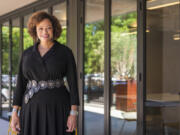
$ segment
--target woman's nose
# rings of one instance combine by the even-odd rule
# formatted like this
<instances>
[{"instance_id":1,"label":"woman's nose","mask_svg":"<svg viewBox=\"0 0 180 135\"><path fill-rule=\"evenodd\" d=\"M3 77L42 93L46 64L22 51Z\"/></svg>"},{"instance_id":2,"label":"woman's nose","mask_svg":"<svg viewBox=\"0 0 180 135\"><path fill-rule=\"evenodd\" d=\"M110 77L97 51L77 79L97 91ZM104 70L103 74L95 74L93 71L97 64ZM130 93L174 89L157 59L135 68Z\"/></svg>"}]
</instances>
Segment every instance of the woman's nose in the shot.
<instances>
[{"instance_id":1,"label":"woman's nose","mask_svg":"<svg viewBox=\"0 0 180 135\"><path fill-rule=\"evenodd\" d=\"M44 33L47 33L48 31L49 30L45 28L44 31Z\"/></svg>"}]
</instances>

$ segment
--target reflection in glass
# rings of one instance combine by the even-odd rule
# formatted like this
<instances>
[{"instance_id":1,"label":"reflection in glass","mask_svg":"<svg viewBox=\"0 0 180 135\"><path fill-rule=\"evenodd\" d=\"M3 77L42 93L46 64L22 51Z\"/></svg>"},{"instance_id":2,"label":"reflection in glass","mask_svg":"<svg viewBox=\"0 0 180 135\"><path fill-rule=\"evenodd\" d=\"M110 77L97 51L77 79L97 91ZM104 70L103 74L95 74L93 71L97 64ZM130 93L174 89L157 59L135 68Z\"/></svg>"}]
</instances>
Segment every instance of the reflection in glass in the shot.
<instances>
[{"instance_id":1,"label":"reflection in glass","mask_svg":"<svg viewBox=\"0 0 180 135\"><path fill-rule=\"evenodd\" d=\"M85 28L84 59L84 74L85 72L84 79L84 135L104 135L104 1L102 0L97 1L95 0L88 0L86 1L85 18Z\"/></svg>"},{"instance_id":2,"label":"reflection in glass","mask_svg":"<svg viewBox=\"0 0 180 135\"><path fill-rule=\"evenodd\" d=\"M111 30L111 79L112 85L111 83L112 88L111 115L111 134L116 135L132 135L136 134L136 122L137 118L136 113L137 79L137 48L137 21L136 0L132 1L120 0L112 0L112 7Z\"/></svg>"},{"instance_id":3,"label":"reflection in glass","mask_svg":"<svg viewBox=\"0 0 180 135\"><path fill-rule=\"evenodd\" d=\"M53 15L57 17L60 22L60 23L62 27L62 32L60 38L57 39L57 41L58 41L62 44L66 45L67 41L66 37L67 35L67 17L66 8L67 4L66 6L66 1L62 3L57 5L53 6Z\"/></svg>"},{"instance_id":4,"label":"reflection in glass","mask_svg":"<svg viewBox=\"0 0 180 135\"><path fill-rule=\"evenodd\" d=\"M147 8L146 25L147 23L146 30L146 69L147 73L146 76L146 109L145 107L146 113L146 134L151 135L157 134L160 135L168 134L176 135L180 134L180 115L176 115L180 113L180 98L179 94L180 90L180 63L179 59L180 55L179 51L180 49L180 0L157 0L155 1L147 1Z\"/></svg>"},{"instance_id":5,"label":"reflection in glass","mask_svg":"<svg viewBox=\"0 0 180 135\"><path fill-rule=\"evenodd\" d=\"M23 42L24 48L24 50L33 45L33 40L31 36L29 35L27 27L27 23L29 18L32 14L28 14L30 15L26 15L24 18L24 29L23 38L24 44Z\"/></svg>"},{"instance_id":6,"label":"reflection in glass","mask_svg":"<svg viewBox=\"0 0 180 135\"><path fill-rule=\"evenodd\" d=\"M17 77L18 71L18 63L20 62L18 62L20 58L20 21L18 17L16 20L15 18L12 22L12 92L13 92L16 86Z\"/></svg>"},{"instance_id":7,"label":"reflection in glass","mask_svg":"<svg viewBox=\"0 0 180 135\"><path fill-rule=\"evenodd\" d=\"M2 47L2 91L1 89L2 95L2 117L7 118L8 118L9 101L10 97L9 84L9 48L10 50L9 45L9 22L5 22L7 23L3 23L2 28L2 44L3 42Z\"/></svg>"}]
</instances>

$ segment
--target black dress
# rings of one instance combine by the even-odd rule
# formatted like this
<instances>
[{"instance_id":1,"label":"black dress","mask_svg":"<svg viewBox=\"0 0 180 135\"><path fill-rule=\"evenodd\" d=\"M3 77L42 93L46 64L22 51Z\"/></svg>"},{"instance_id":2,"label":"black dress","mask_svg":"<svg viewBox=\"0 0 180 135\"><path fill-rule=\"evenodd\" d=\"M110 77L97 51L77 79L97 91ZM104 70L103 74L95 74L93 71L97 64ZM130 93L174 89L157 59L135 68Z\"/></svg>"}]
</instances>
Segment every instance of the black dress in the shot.
<instances>
[{"instance_id":1,"label":"black dress","mask_svg":"<svg viewBox=\"0 0 180 135\"><path fill-rule=\"evenodd\" d=\"M39 43L33 44L35 45L25 50L22 55L19 66L19 70L16 89L15 88L14 94L13 105L17 105L22 107L20 115L21 131L20 135L74 135L74 131L73 133L66 132L67 126L67 119L72 105L79 105L79 100L77 82L77 77L75 60L71 50L67 47L61 44L54 40L54 44L42 58L38 50ZM57 88L41 90L32 97L26 105L24 99L25 94L27 90L26 89L27 82L30 80L34 80L38 81L45 80L53 80L62 79L66 76L69 87L69 92L65 85L63 85L59 88Z\"/></svg>"}]
</instances>

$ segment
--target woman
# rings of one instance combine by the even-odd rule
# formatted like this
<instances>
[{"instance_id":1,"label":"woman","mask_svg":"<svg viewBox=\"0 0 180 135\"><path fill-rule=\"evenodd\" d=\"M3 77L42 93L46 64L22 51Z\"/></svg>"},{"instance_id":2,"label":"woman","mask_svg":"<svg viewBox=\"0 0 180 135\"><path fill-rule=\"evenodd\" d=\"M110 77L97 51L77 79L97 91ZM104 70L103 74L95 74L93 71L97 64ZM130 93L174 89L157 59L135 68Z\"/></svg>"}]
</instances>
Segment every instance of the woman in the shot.
<instances>
[{"instance_id":1,"label":"woman","mask_svg":"<svg viewBox=\"0 0 180 135\"><path fill-rule=\"evenodd\" d=\"M61 32L61 25L56 17L52 16L45 12L35 12L30 18L28 22L28 31L30 35L31 35L35 42L34 46L27 49L22 54L19 66L19 70L16 89L14 92L13 106L11 128L15 131L22 135L74 135L74 129L76 128L77 116L77 109L79 102L77 82L76 67L74 58L71 50L67 47L57 42L56 39L60 36ZM66 77L69 85L69 91L65 88L63 78ZM20 115L20 119L18 116L18 111L21 106Z\"/></svg>"}]
</instances>

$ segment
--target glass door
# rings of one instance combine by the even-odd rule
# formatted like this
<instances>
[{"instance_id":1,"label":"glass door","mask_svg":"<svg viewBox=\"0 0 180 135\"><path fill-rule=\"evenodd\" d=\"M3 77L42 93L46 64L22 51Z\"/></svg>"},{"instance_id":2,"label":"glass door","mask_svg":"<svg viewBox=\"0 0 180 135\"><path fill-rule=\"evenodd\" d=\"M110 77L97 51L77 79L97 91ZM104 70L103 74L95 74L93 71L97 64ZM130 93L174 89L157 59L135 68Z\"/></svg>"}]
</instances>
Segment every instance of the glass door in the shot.
<instances>
[{"instance_id":1,"label":"glass door","mask_svg":"<svg viewBox=\"0 0 180 135\"><path fill-rule=\"evenodd\" d=\"M12 107L13 101L13 95L15 94L13 94L15 90L17 81L18 68L18 64L20 60L21 55L20 52L21 51L20 48L20 18L15 18L17 19L13 19L12 22L12 53L11 51L12 55L12 62L11 60L12 66L12 70L11 75L12 73L11 79L11 83L8 85L11 85L12 90L11 97L11 102L10 107Z\"/></svg>"},{"instance_id":2,"label":"glass door","mask_svg":"<svg viewBox=\"0 0 180 135\"><path fill-rule=\"evenodd\" d=\"M110 114L111 123L109 123L111 127L111 135L132 135L136 134L137 109L136 108L137 103L136 99L137 87L137 55L137 6L136 8L137 2L136 0L112 0L111 23L111 50L108 51L111 53L111 64L110 62L111 70L111 91L110 95L112 98L110 108ZM106 57L104 53L105 49L104 37L105 31L105 24L104 11L105 5L104 0L85 0L85 22L84 31L85 35L84 42L84 97L84 135L104 135L104 123L105 121L104 110L107 105L104 101L105 101L105 94L104 73L105 75L104 66L105 61L103 57Z\"/></svg>"},{"instance_id":3,"label":"glass door","mask_svg":"<svg viewBox=\"0 0 180 135\"><path fill-rule=\"evenodd\" d=\"M112 4L111 25L111 83L112 81L111 88L111 95L112 99L111 104L111 135L132 135L136 134L137 109L136 108L137 102L136 98L137 94L137 8L136 6L138 1L134 0L112 0Z\"/></svg>"},{"instance_id":4,"label":"glass door","mask_svg":"<svg viewBox=\"0 0 180 135\"><path fill-rule=\"evenodd\" d=\"M9 64L10 64L9 61L9 48L10 50L9 42L10 44L9 39L9 22L6 22L2 24L2 52L1 50L2 54L2 75L1 77L2 81L1 88L2 86L1 93L1 98L2 96L1 100L2 106L1 104L2 108L2 117L7 119L9 117L8 113L9 111L10 95L11 95L10 92L10 88L9 81L10 83Z\"/></svg>"},{"instance_id":5,"label":"glass door","mask_svg":"<svg viewBox=\"0 0 180 135\"><path fill-rule=\"evenodd\" d=\"M147 135L156 135L154 134L163 135L180 135L180 74L180 52L179 54L180 48L180 0L147 0L146 3L146 49L146 89L145 112L145 131Z\"/></svg>"},{"instance_id":6,"label":"glass door","mask_svg":"<svg viewBox=\"0 0 180 135\"><path fill-rule=\"evenodd\" d=\"M60 22L60 23L62 27L62 31L61 36L56 40L59 42L64 45L68 44L67 43L67 38L66 40L67 36L67 1L63 1L65 2L61 2L60 4L57 4L53 6L53 10L52 14L57 17Z\"/></svg>"},{"instance_id":7,"label":"glass door","mask_svg":"<svg viewBox=\"0 0 180 135\"><path fill-rule=\"evenodd\" d=\"M84 47L84 101L84 135L104 135L104 0L86 0L85 5L85 24L84 28L85 32Z\"/></svg>"}]
</instances>

